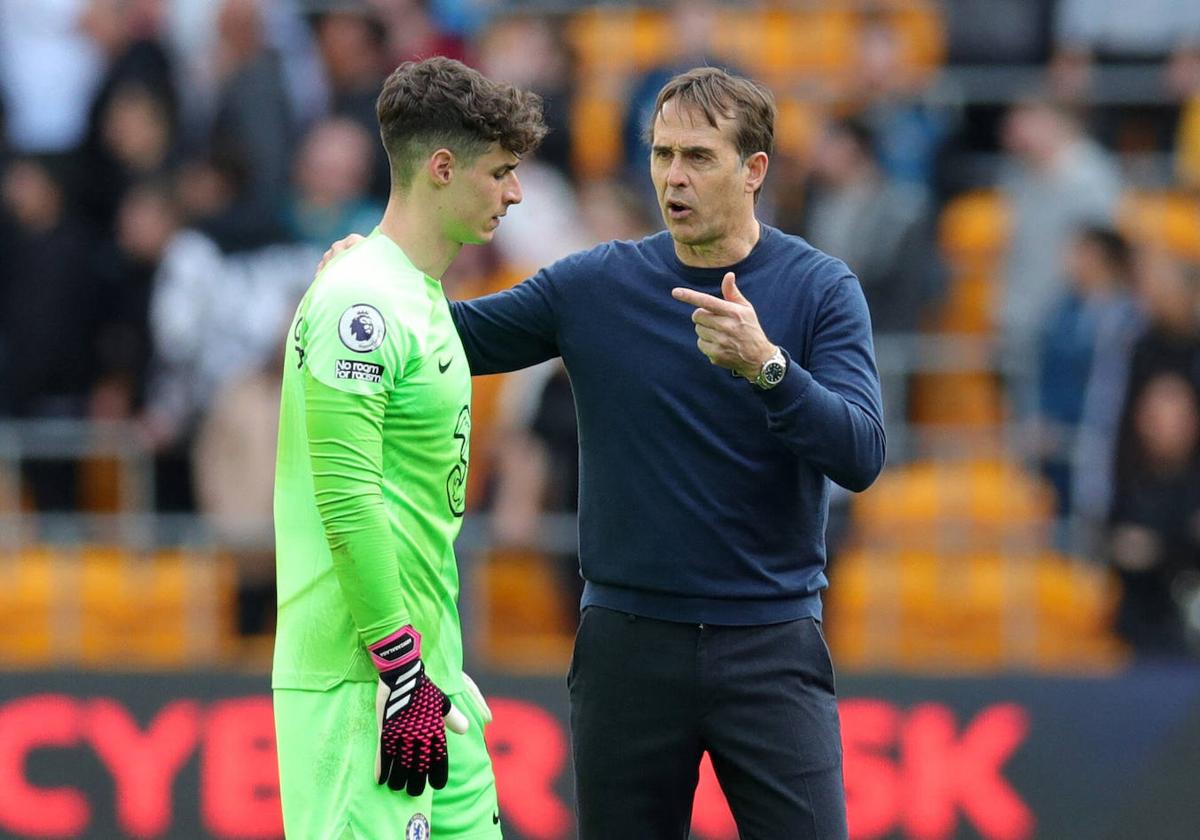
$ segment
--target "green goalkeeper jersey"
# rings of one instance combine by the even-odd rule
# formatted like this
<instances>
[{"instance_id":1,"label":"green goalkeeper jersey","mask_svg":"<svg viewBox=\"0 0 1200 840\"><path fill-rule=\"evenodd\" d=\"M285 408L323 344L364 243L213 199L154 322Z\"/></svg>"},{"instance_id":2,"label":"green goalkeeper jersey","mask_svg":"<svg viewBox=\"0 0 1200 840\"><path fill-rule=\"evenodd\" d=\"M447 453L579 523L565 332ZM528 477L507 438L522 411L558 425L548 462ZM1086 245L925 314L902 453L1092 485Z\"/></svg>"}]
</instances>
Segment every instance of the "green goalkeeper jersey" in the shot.
<instances>
[{"instance_id":1,"label":"green goalkeeper jersey","mask_svg":"<svg viewBox=\"0 0 1200 840\"><path fill-rule=\"evenodd\" d=\"M462 645L457 606L459 583L453 545L464 512L470 430L470 371L440 284L413 266L399 246L377 229L367 239L337 257L317 277L299 305L286 344L274 498L279 612L273 670L274 688L326 689L346 680L371 682L377 674L364 647L408 623L421 634L421 652L430 678L448 695L461 690Z\"/></svg>"}]
</instances>

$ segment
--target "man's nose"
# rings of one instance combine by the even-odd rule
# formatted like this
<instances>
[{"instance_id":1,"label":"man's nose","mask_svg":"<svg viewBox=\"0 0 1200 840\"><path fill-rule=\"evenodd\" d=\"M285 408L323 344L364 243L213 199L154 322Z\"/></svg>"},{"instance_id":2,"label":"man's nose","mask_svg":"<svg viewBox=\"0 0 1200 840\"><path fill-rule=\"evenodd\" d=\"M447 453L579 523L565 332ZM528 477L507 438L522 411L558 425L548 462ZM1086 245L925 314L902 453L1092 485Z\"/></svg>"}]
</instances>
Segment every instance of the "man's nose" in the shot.
<instances>
[{"instance_id":1,"label":"man's nose","mask_svg":"<svg viewBox=\"0 0 1200 840\"><path fill-rule=\"evenodd\" d=\"M667 172L667 183L674 185L684 185L687 181L687 175L681 159L677 157L672 160Z\"/></svg>"}]
</instances>

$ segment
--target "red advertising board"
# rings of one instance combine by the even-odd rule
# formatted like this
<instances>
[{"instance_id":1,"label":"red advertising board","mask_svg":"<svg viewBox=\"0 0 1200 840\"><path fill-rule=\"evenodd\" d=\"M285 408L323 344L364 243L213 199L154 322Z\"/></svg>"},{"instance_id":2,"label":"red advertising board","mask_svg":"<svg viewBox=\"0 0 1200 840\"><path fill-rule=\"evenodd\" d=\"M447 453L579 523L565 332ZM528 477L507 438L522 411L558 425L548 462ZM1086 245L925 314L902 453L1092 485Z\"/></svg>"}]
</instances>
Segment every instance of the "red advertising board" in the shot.
<instances>
[{"instance_id":1,"label":"red advertising board","mask_svg":"<svg viewBox=\"0 0 1200 840\"><path fill-rule=\"evenodd\" d=\"M902 677L842 681L842 714L847 796L851 838L1030 840L1037 838L1196 838L1200 817L1192 790L1200 772L1200 673L1174 670L1133 672L1106 680L1023 678L922 680ZM0 837L274 838L282 836L271 705L264 679L215 674L181 676L28 674L7 676L0 691ZM487 734L495 764L506 836L515 840L567 840L574 837L565 694L559 681L494 677L481 679L496 717ZM696 795L692 833L697 840L736 840L737 830L707 760ZM1150 818L1155 831L1137 834Z\"/></svg>"}]
</instances>

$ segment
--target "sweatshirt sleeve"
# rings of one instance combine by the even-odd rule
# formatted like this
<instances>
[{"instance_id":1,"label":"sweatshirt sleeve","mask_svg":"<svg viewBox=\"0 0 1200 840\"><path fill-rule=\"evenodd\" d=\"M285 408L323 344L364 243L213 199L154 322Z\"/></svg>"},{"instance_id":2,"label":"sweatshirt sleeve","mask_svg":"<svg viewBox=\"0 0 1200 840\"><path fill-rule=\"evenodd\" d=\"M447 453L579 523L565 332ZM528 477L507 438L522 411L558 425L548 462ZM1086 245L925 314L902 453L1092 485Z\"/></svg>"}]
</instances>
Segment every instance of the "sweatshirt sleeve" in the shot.
<instances>
[{"instance_id":1,"label":"sweatshirt sleeve","mask_svg":"<svg viewBox=\"0 0 1200 840\"><path fill-rule=\"evenodd\" d=\"M540 271L532 277L505 291L467 301L454 302L451 306L451 313L462 342L473 375L501 373L528 367L559 355L555 305L555 273L565 271L561 262Z\"/></svg>"},{"instance_id":2,"label":"sweatshirt sleeve","mask_svg":"<svg viewBox=\"0 0 1200 840\"><path fill-rule=\"evenodd\" d=\"M783 381L773 389L759 392L767 408L768 427L792 450L822 471L828 478L851 491L863 491L872 484L884 465L885 446L879 378L875 362L868 309L858 281L851 275L834 284L826 294L817 313L806 366L789 356L788 371Z\"/></svg>"},{"instance_id":3,"label":"sweatshirt sleeve","mask_svg":"<svg viewBox=\"0 0 1200 840\"><path fill-rule=\"evenodd\" d=\"M386 517L382 493L382 425L388 397L385 393L357 394L329 387L306 372L304 378L307 435L316 502L331 551L334 570L363 644L371 644L410 621L390 527Z\"/></svg>"}]
</instances>

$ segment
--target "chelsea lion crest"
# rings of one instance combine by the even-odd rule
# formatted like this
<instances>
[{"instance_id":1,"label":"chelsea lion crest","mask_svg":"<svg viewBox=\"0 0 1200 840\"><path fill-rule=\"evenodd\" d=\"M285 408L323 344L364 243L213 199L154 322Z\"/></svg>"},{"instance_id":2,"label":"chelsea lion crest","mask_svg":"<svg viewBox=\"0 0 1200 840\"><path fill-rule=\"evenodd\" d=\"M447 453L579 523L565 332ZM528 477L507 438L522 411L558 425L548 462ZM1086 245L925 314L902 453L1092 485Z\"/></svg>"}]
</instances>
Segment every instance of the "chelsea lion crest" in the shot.
<instances>
[{"instance_id":1,"label":"chelsea lion crest","mask_svg":"<svg viewBox=\"0 0 1200 840\"><path fill-rule=\"evenodd\" d=\"M430 836L430 825L427 819L423 814L417 813L412 816L407 825L404 836L405 840L429 840Z\"/></svg>"},{"instance_id":2,"label":"chelsea lion crest","mask_svg":"<svg viewBox=\"0 0 1200 840\"><path fill-rule=\"evenodd\" d=\"M367 304L357 304L348 308L343 314L339 322L339 335L344 345L357 353L369 353L381 345L385 336L386 328L382 315L376 308Z\"/></svg>"}]
</instances>

